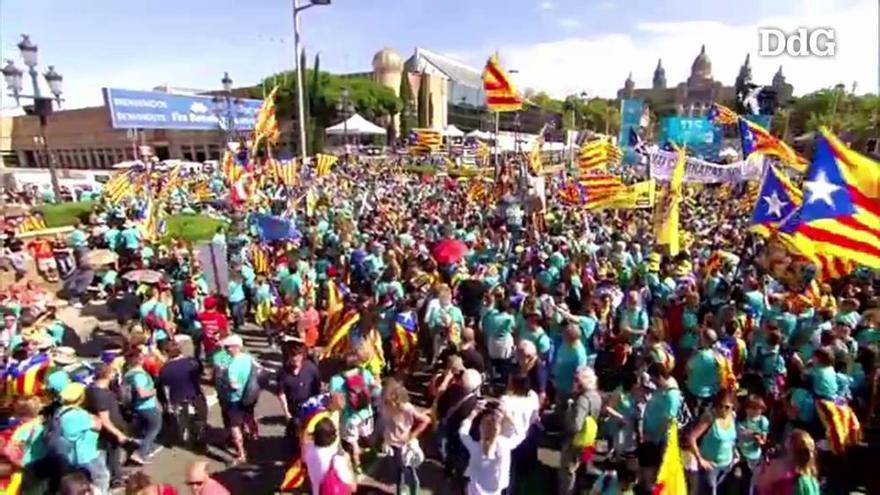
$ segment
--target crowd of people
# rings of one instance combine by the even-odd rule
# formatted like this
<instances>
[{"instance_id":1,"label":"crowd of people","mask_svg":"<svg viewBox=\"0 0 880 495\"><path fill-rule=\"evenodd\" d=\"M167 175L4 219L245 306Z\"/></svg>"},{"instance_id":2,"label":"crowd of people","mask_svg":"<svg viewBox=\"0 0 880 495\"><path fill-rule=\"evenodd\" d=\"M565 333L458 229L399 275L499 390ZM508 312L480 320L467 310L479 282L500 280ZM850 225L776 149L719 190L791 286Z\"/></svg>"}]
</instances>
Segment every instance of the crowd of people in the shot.
<instances>
[{"instance_id":1,"label":"crowd of people","mask_svg":"<svg viewBox=\"0 0 880 495\"><path fill-rule=\"evenodd\" d=\"M63 343L63 322L26 320L10 310L4 336L10 417L2 451L6 471L18 477L21 493L108 493L116 487L135 494L174 493L176 489L123 469L124 462L145 467L163 447L156 441L162 430L172 431L170 444L206 450L207 405L204 388L217 390L230 465L248 463L250 441L261 434L254 413L262 388L273 392L287 421L283 462L291 463L280 490L311 490L311 494L352 493L367 474L386 492L419 493L423 459L436 458L445 468L441 486L430 486L434 493L515 494L549 490L540 447L560 452L550 493L651 493L672 426L680 437L691 493L848 493L850 481L842 469L847 448L822 420L829 402L861 414L868 409L880 330L877 274L865 268L824 284L778 280L766 264L769 242L748 232L748 220L729 193L714 185L694 190L682 211L683 250L670 257L655 243L650 209L586 210L561 204L549 191L543 211L535 212L501 179L495 199L470 197L467 184L443 176L425 177L343 163L330 174L238 206L221 201L183 206L229 218L212 240L228 248L228 283L207 272L190 245L145 240L136 223L137 206L104 202L70 234L67 246L76 262L67 276L87 282L69 295L77 305L104 299L118 319L124 339L104 349L100 363L87 363ZM256 213L288 218L299 232L290 239L267 241L249 218ZM190 468L186 483L193 494L227 493L202 464ZM277 371L249 352L242 334L262 335L282 357ZM45 397L30 395L18 385L28 369L44 366ZM159 273L157 281L124 276L136 270ZM89 250L109 250L117 255L96 263ZM635 167L618 173L632 181L645 172ZM261 187L268 191L285 189L269 178Z\"/></svg>"}]
</instances>

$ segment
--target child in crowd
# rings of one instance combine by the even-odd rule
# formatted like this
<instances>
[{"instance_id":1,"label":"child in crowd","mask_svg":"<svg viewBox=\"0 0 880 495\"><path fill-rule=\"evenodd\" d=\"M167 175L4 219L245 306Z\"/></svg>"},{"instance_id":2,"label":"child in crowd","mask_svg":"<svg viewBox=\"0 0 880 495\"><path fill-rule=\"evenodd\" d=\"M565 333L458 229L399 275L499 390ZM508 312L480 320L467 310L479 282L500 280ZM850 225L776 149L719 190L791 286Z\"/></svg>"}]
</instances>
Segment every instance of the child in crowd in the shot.
<instances>
[{"instance_id":1,"label":"child in crowd","mask_svg":"<svg viewBox=\"0 0 880 495\"><path fill-rule=\"evenodd\" d=\"M752 394L745 402L745 417L738 422L737 428L738 432L737 445L739 452L742 457L741 468L741 478L740 493L752 493L752 479L756 469L762 460L763 450L769 431L769 420L764 414L766 407L762 398Z\"/></svg>"}]
</instances>

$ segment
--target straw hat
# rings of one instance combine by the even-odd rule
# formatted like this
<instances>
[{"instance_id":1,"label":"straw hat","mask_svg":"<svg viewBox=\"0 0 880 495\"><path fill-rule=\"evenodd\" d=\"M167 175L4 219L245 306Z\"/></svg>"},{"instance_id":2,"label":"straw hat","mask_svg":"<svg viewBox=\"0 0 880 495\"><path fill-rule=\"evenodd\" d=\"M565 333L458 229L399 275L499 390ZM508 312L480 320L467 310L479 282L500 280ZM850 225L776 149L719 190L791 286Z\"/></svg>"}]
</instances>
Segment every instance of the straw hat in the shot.
<instances>
[{"instance_id":1,"label":"straw hat","mask_svg":"<svg viewBox=\"0 0 880 495\"><path fill-rule=\"evenodd\" d=\"M54 364L65 366L72 364L78 361L78 358L75 350L71 347L57 347L51 354L51 358Z\"/></svg>"}]
</instances>

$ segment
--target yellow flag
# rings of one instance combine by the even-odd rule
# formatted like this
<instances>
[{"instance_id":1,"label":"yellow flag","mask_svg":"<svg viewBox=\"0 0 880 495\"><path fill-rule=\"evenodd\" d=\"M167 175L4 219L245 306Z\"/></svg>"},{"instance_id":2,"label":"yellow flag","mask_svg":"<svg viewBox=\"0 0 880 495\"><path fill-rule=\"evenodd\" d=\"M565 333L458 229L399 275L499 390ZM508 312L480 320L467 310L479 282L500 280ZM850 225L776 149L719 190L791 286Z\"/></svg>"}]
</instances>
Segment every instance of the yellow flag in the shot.
<instances>
[{"instance_id":1,"label":"yellow flag","mask_svg":"<svg viewBox=\"0 0 880 495\"><path fill-rule=\"evenodd\" d=\"M653 494L660 495L686 495L688 492L686 482L685 472L679 445L677 426L674 419L669 427L666 446L653 490Z\"/></svg>"},{"instance_id":2,"label":"yellow flag","mask_svg":"<svg viewBox=\"0 0 880 495\"><path fill-rule=\"evenodd\" d=\"M658 209L655 221L655 233L657 240L657 244L668 246L668 252L671 257L678 254L680 249L679 222L679 208L683 198L682 187L684 175L686 150L684 146L678 149L679 154L678 160L672 174L666 195L663 201L658 204Z\"/></svg>"}]
</instances>

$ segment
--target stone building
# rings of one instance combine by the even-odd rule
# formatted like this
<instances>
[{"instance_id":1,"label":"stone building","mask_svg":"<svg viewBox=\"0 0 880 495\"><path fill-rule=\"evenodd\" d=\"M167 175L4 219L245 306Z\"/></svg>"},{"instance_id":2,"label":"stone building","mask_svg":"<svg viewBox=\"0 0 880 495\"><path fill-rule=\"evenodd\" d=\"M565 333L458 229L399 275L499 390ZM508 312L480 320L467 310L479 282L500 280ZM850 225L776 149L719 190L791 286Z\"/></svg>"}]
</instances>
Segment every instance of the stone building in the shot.
<instances>
[{"instance_id":1,"label":"stone building","mask_svg":"<svg viewBox=\"0 0 880 495\"><path fill-rule=\"evenodd\" d=\"M693 61L690 74L686 80L672 87L668 87L665 70L662 65L662 60L658 60L653 77L651 88L636 88L631 73L617 94L618 98L635 98L645 100L659 115L704 116L714 102L724 103L732 105L736 100L738 92L742 91L748 84L753 83L749 56L747 56L732 86L727 86L714 78L711 61L703 44L700 52ZM773 79L771 86L776 92L779 102L789 101L792 94L792 86L787 83L780 67Z\"/></svg>"}]
</instances>

